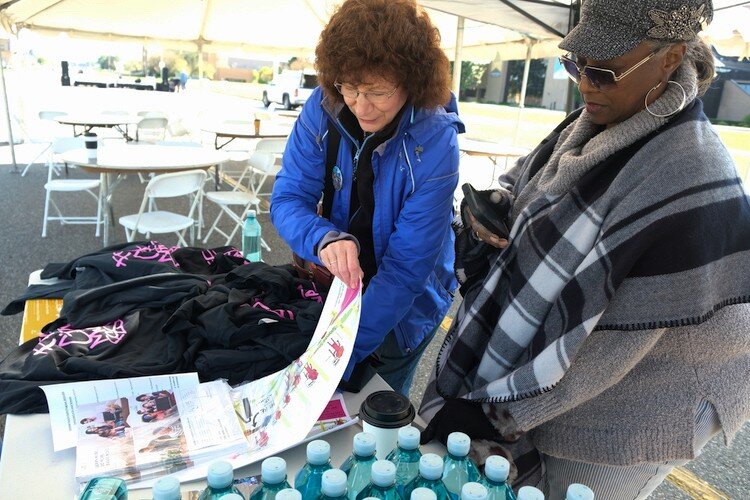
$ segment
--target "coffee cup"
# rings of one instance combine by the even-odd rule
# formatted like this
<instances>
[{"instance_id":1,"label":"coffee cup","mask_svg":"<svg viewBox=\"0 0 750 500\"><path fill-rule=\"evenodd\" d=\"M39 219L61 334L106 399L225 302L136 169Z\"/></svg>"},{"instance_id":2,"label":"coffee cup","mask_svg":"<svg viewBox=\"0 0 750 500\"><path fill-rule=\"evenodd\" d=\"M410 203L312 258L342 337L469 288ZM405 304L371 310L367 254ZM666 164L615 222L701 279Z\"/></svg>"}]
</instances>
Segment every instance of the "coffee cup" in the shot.
<instances>
[{"instance_id":1,"label":"coffee cup","mask_svg":"<svg viewBox=\"0 0 750 500\"><path fill-rule=\"evenodd\" d=\"M398 432L400 428L410 425L415 417L415 409L407 397L394 391L378 391L369 395L363 402L360 408L360 417L362 421L363 431L372 434L376 440L376 458L383 460L397 446Z\"/></svg>"},{"instance_id":2,"label":"coffee cup","mask_svg":"<svg viewBox=\"0 0 750 500\"><path fill-rule=\"evenodd\" d=\"M84 141L88 159L91 160L97 160L98 142L98 138L96 134L88 132L84 134Z\"/></svg>"}]
</instances>

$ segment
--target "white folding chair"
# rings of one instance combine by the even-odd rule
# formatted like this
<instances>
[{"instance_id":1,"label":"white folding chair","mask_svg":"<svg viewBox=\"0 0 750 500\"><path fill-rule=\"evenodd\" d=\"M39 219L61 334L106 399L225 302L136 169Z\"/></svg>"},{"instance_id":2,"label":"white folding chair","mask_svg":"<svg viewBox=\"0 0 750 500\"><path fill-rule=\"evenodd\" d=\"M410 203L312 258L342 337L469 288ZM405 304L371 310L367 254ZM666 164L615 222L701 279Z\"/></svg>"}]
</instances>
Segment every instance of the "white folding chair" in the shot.
<instances>
[{"instance_id":1,"label":"white folding chair","mask_svg":"<svg viewBox=\"0 0 750 500\"><path fill-rule=\"evenodd\" d=\"M60 111L40 111L38 114L39 121L38 126L33 128L39 129L39 134L34 137L30 137L30 142L34 144L39 144L46 145L25 167L20 176L25 176L30 167L43 155L49 151L55 138L58 136L60 125L53 118L67 113Z\"/></svg>"},{"instance_id":2,"label":"white folding chair","mask_svg":"<svg viewBox=\"0 0 750 500\"><path fill-rule=\"evenodd\" d=\"M195 210L199 207L202 197L202 186L206 178L206 172L202 170L168 173L155 176L147 184L142 202L138 213L120 217L119 222L125 229L127 241L133 241L136 233L144 234L149 238L151 233L157 234L176 233L179 242L184 246L188 245L184 238L185 231L190 228L190 243L194 243L194 229L197 221L193 217ZM160 198L172 198L186 196L192 197L187 215L184 215L169 211L159 210L155 201Z\"/></svg>"},{"instance_id":3,"label":"white folding chair","mask_svg":"<svg viewBox=\"0 0 750 500\"><path fill-rule=\"evenodd\" d=\"M54 177L58 172L56 165L56 156L70 150L84 147L83 139L79 137L68 137L64 138L57 138L53 140L47 164L48 168L48 179L44 186L46 193L45 200L42 237L46 237L48 221L59 221L63 224L96 224L95 236L99 237L102 220L101 214L102 204L100 182L99 178L91 179L60 179ZM75 216L63 215L58 206L52 198L52 192L61 192L84 192L92 196L97 203L96 216ZM56 216L50 216L50 206L56 212ZM98 194L93 193L93 189L98 189Z\"/></svg>"},{"instance_id":4,"label":"white folding chair","mask_svg":"<svg viewBox=\"0 0 750 500\"><path fill-rule=\"evenodd\" d=\"M218 206L220 211L203 240L204 245L214 231L226 238L225 245L229 245L243 223L242 217L247 210L254 207L258 212L260 200L251 186L249 191L242 184L246 177L251 178L254 170L268 171L275 161L275 156L267 152L254 152L249 159L246 169L237 181L232 191L209 191L205 193L206 198ZM217 226L225 213L236 223L233 229L229 235ZM266 251L272 250L262 238L260 242ZM240 207L241 211L235 212L231 207Z\"/></svg>"},{"instance_id":5,"label":"white folding chair","mask_svg":"<svg viewBox=\"0 0 750 500\"><path fill-rule=\"evenodd\" d=\"M136 141L151 142L155 142L164 140L166 135L168 120L166 117L148 116L141 119L136 128Z\"/></svg>"},{"instance_id":6,"label":"white folding chair","mask_svg":"<svg viewBox=\"0 0 750 500\"><path fill-rule=\"evenodd\" d=\"M274 157L274 160L267 169L253 168L251 170L250 189L259 197L270 197L271 191L263 192L261 191L266 181L270 177L275 177L282 166L275 161L282 156L286 145L287 139L283 139L262 139L258 141L255 148L255 152L271 153ZM261 212L267 213L268 209ZM270 206L270 202L267 204Z\"/></svg>"}]
</instances>

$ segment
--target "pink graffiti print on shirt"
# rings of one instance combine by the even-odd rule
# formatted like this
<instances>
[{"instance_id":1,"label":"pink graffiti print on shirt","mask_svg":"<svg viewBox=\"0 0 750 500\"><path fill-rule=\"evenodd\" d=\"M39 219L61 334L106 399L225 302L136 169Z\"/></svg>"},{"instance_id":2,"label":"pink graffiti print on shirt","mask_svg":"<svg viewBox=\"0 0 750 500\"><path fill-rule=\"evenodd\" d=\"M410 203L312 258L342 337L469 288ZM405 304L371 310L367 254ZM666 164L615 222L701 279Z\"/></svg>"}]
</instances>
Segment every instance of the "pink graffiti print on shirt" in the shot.
<instances>
[{"instance_id":1,"label":"pink graffiti print on shirt","mask_svg":"<svg viewBox=\"0 0 750 500\"><path fill-rule=\"evenodd\" d=\"M72 327L68 324L62 326L55 330L40 334L38 342L33 351L33 355L44 355L51 351L56 347L63 349L68 346L73 345L87 345L91 350L104 343L117 344L122 341L127 333L124 327L124 322L121 318L111 323L101 326L77 329Z\"/></svg>"},{"instance_id":2,"label":"pink graffiti print on shirt","mask_svg":"<svg viewBox=\"0 0 750 500\"><path fill-rule=\"evenodd\" d=\"M156 241L152 241L146 245L138 245L135 249L123 252L113 252L112 257L115 262L115 267L127 267L127 261L131 259L146 260L156 260L160 263L165 263L170 264L176 268L179 268L179 264L172 258L172 253L180 247L176 246L168 247Z\"/></svg>"},{"instance_id":3,"label":"pink graffiti print on shirt","mask_svg":"<svg viewBox=\"0 0 750 500\"><path fill-rule=\"evenodd\" d=\"M296 286L301 295L305 299L312 300L321 304L323 301L319 293L316 288L314 283L311 283L314 289L305 289L301 284Z\"/></svg>"},{"instance_id":4,"label":"pink graffiti print on shirt","mask_svg":"<svg viewBox=\"0 0 750 500\"><path fill-rule=\"evenodd\" d=\"M276 315L283 319L295 320L294 314L291 310L279 309L272 309L256 298L251 307L260 308Z\"/></svg>"},{"instance_id":5,"label":"pink graffiti print on shirt","mask_svg":"<svg viewBox=\"0 0 750 500\"><path fill-rule=\"evenodd\" d=\"M218 254L215 250L209 249L202 249L201 254L206 264L211 265L215 260ZM225 251L221 254L231 257L236 257L243 258L242 254L237 248L231 247Z\"/></svg>"}]
</instances>

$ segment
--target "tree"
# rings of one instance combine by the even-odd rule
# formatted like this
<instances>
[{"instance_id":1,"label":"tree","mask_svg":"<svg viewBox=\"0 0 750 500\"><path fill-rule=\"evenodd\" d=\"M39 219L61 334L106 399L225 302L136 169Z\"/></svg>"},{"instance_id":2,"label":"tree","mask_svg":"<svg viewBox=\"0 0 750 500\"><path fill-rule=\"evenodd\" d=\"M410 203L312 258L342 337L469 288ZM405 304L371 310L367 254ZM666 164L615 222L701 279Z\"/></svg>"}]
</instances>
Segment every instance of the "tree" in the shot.
<instances>
[{"instance_id":1,"label":"tree","mask_svg":"<svg viewBox=\"0 0 750 500\"><path fill-rule=\"evenodd\" d=\"M259 69L258 73L257 82L262 84L269 83L273 78L273 72L272 67L264 66Z\"/></svg>"},{"instance_id":2,"label":"tree","mask_svg":"<svg viewBox=\"0 0 750 500\"><path fill-rule=\"evenodd\" d=\"M487 64L480 64L469 61L462 61L461 68L460 88L459 93L459 99L464 99L467 95L472 96L476 96L476 90L486 69ZM453 66L454 62L451 62L451 73Z\"/></svg>"},{"instance_id":3,"label":"tree","mask_svg":"<svg viewBox=\"0 0 750 500\"><path fill-rule=\"evenodd\" d=\"M526 96L526 102L534 102L535 100L540 102L543 94L547 64L547 61L543 59L532 59L530 65ZM508 61L508 78L506 88L507 101L512 101L519 102L523 76L525 61L522 60Z\"/></svg>"},{"instance_id":4,"label":"tree","mask_svg":"<svg viewBox=\"0 0 750 500\"><path fill-rule=\"evenodd\" d=\"M116 64L119 60L119 57L115 56L98 56L97 63L100 68L104 70L116 70Z\"/></svg>"}]
</instances>

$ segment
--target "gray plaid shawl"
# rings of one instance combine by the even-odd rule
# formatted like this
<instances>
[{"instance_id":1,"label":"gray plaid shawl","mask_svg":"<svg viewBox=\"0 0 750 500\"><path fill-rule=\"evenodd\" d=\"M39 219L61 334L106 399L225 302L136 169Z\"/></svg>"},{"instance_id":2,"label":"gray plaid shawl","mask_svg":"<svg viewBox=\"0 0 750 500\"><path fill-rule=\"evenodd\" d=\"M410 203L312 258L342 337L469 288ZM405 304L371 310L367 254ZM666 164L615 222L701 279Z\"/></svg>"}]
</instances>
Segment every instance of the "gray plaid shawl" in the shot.
<instances>
[{"instance_id":1,"label":"gray plaid shawl","mask_svg":"<svg viewBox=\"0 0 750 500\"><path fill-rule=\"evenodd\" d=\"M443 398L459 397L482 402L501 402L521 399L551 390L564 375L586 337L596 330L640 330L702 323L723 306L750 301L750 204L730 159L702 112L702 103L696 100L661 128L598 163L563 194L540 196L529 203L517 216L511 231L510 245L495 258L484 281L468 291L439 355L435 373L427 388L420 412L428 416L441 407ZM550 158L555 141L540 146L524 161L516 188L529 182L530 175Z\"/></svg>"}]
</instances>

